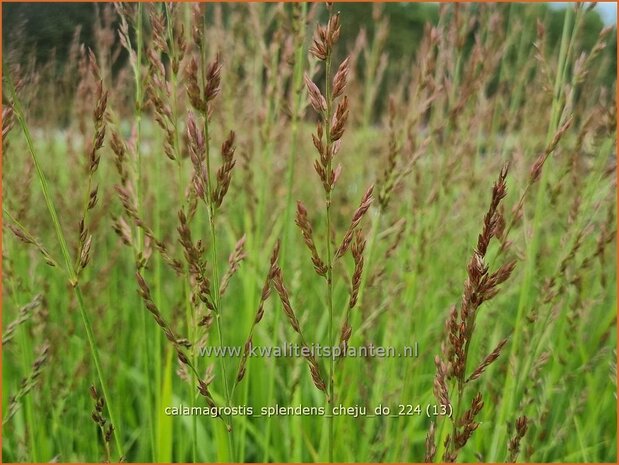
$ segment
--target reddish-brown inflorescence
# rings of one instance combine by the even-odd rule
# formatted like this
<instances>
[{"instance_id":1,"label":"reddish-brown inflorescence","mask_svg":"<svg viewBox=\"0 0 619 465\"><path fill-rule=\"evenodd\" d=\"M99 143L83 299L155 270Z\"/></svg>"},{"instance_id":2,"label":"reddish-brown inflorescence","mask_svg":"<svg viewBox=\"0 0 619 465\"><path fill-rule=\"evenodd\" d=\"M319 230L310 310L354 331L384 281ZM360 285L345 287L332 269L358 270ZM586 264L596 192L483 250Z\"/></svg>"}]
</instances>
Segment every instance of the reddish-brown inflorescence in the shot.
<instances>
[{"instance_id":1,"label":"reddish-brown inflorescence","mask_svg":"<svg viewBox=\"0 0 619 465\"><path fill-rule=\"evenodd\" d=\"M515 261L509 261L501 265L495 272L491 273L485 259L491 240L501 235L504 225L499 203L506 197L506 179L509 168L505 165L493 187L490 205L484 219L474 252L467 266L467 275L460 305L452 307L446 322L446 339L442 345L442 357L437 356L435 362L437 370L434 382L434 393L438 403L449 406L453 396L457 404L461 404L465 385L478 379L483 373L499 356L507 340L502 340L491 353L484 358L467 378L465 371L469 354L469 347L474 331L476 318L479 307L498 293L500 285L508 279L515 267ZM474 397L470 408L460 415L456 411L452 419L453 429L446 442L446 449L443 460L447 462L453 462L478 426L475 418L484 405L479 391ZM455 393L450 394L448 384L449 379L455 379Z\"/></svg>"}]
</instances>

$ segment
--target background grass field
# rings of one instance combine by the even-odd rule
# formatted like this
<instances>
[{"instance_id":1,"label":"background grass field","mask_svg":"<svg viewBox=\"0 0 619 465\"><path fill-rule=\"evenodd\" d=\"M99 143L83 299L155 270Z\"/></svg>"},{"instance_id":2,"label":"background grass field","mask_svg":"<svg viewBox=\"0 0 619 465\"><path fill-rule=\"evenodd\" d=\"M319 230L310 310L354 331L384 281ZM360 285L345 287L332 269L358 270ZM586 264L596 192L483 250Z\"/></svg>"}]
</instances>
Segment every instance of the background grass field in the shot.
<instances>
[{"instance_id":1,"label":"background grass field","mask_svg":"<svg viewBox=\"0 0 619 465\"><path fill-rule=\"evenodd\" d=\"M478 392L484 405L474 416L476 429L457 453L456 461L616 462L616 29L612 27L591 32L595 11L580 4L554 14L533 5L442 5L424 27L397 29L398 41L416 43L413 50L391 49L396 19L387 7L366 7L373 26L360 32L341 6L341 32L326 65L308 53L316 27L325 24L341 5L310 4L173 6L101 4L93 19L63 45L64 55L35 56L18 39L26 27L17 21L3 27L3 96L2 453L4 462L89 461L169 462L254 461L444 461L445 442ZM278 240L281 277L306 342L337 346L351 293L358 293L348 346L418 347L418 357L351 357L336 361L331 382L329 359L318 359L319 374L333 390L333 404L367 407L367 416L169 416L165 407L190 406L271 406L330 407L302 357L249 357L243 379L236 383L240 357L200 357L200 348L245 345L265 290L264 316L253 329L253 345L266 347L301 342L286 314L268 261ZM461 309L473 255L499 172L508 163L507 194L491 219L496 222L485 261L491 271L514 259L516 269L476 314L465 370L468 376L504 338L507 343L478 379L466 383L453 417L425 414L440 406L440 378L434 357L448 362L450 308ZM330 106L333 74L346 56L351 56L346 87L349 115L333 166L342 165L327 215L323 185L313 166L318 156L311 139L319 119L311 104L303 74L316 84ZM364 244L362 273L356 283L353 274L359 266L349 253L333 264L333 290L315 271L301 231L295 224L297 201L304 203L319 257L333 257L369 185L375 199L355 230ZM231 129L236 133L230 186L219 208L197 197L196 166L209 159L208 191L223 183L221 146ZM192 71L201 92L219 74L221 91L210 101L208 122L191 99ZM199 284L183 234L182 210L211 292L200 301ZM208 156L188 129L191 120L208 129ZM376 406L387 406L396 414L401 404L408 415L372 415ZM231 263L236 268L223 295L218 290ZM446 379L450 399L456 399L457 378ZM143 278L150 295L140 297L136 269ZM207 67L220 51L222 71ZM177 338L171 344L153 315ZM228 259L243 236L243 251ZM92 148L104 126L102 148ZM212 398L197 392L201 379ZM79 43L88 35L92 54ZM66 239L67 264L59 238Z\"/></svg>"}]
</instances>

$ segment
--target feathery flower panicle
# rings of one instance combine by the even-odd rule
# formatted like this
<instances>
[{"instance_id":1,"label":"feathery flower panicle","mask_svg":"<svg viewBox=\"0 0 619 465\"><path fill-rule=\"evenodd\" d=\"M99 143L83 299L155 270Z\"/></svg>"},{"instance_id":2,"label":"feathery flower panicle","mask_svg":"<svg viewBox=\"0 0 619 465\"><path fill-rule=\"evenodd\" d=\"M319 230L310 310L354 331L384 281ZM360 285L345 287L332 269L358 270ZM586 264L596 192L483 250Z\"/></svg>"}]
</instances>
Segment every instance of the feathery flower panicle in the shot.
<instances>
[{"instance_id":1,"label":"feathery flower panicle","mask_svg":"<svg viewBox=\"0 0 619 465\"><path fill-rule=\"evenodd\" d=\"M185 72L186 92L192 106L198 111L203 114L207 112L207 105L205 100L203 99L201 90L198 81L198 63L196 58L192 57L186 67Z\"/></svg>"},{"instance_id":2,"label":"feathery flower panicle","mask_svg":"<svg viewBox=\"0 0 619 465\"><path fill-rule=\"evenodd\" d=\"M105 402L102 396L98 392L94 385L91 385L89 389L91 397L95 402L95 407L91 414L92 420L96 423L100 430L104 442L106 453L107 461L110 462L110 446L111 440L114 430L112 423L108 424L108 420L104 416L104 410Z\"/></svg>"},{"instance_id":3,"label":"feathery flower panicle","mask_svg":"<svg viewBox=\"0 0 619 465\"><path fill-rule=\"evenodd\" d=\"M327 272L327 268L324 262L319 256L313 237L313 230L309 219L307 210L301 201L297 201L297 207L296 218L295 222L300 229L302 233L304 241L311 254L311 259L316 273L325 278Z\"/></svg>"},{"instance_id":4,"label":"feathery flower panicle","mask_svg":"<svg viewBox=\"0 0 619 465\"><path fill-rule=\"evenodd\" d=\"M221 151L223 162L217 173L217 184L214 192L213 193L213 203L216 208L220 207L228 190L231 180L231 174L236 162L234 158L235 146L235 133L232 130L222 145Z\"/></svg>"},{"instance_id":5,"label":"feathery flower panicle","mask_svg":"<svg viewBox=\"0 0 619 465\"><path fill-rule=\"evenodd\" d=\"M331 16L326 26L318 25L313 38L313 44L308 51L315 57L320 60L325 61L331 52L340 35L340 25L339 12L335 15Z\"/></svg>"},{"instance_id":6,"label":"feathery flower panicle","mask_svg":"<svg viewBox=\"0 0 619 465\"><path fill-rule=\"evenodd\" d=\"M424 463L433 463L436 452L436 439L435 441L436 423L431 421L430 427L426 436L425 449L425 456Z\"/></svg>"},{"instance_id":7,"label":"feathery flower panicle","mask_svg":"<svg viewBox=\"0 0 619 465\"><path fill-rule=\"evenodd\" d=\"M478 309L485 302L491 299L498 293L500 285L508 279L515 267L515 261L509 261L501 265L495 272L491 273L485 259L491 239L498 237L503 228L500 204L507 194L506 181L509 166L505 165L493 187L490 205L484 217L481 232L478 237L476 247L467 266L467 276L459 308L452 307L446 322L446 339L442 344L442 358L437 356L435 360L436 372L434 383L434 394L440 404L449 404L450 397L447 380L455 378L457 400L461 402L465 385L478 379L483 373L499 356L507 340L502 340L493 351L482 360L474 371L467 377L465 371L469 355L469 345L472 338ZM479 424L474 420L484 405L479 391L474 398L470 408L458 417L452 418L453 430L449 436L443 460L451 463L456 460L459 452L466 444Z\"/></svg>"},{"instance_id":8,"label":"feathery flower panicle","mask_svg":"<svg viewBox=\"0 0 619 465\"><path fill-rule=\"evenodd\" d=\"M206 86L204 90L204 99L207 103L215 98L220 92L221 77L222 63L222 55L218 52L215 57L213 61L208 65L206 72Z\"/></svg>"},{"instance_id":9,"label":"feathery flower panicle","mask_svg":"<svg viewBox=\"0 0 619 465\"><path fill-rule=\"evenodd\" d=\"M366 242L362 232L359 228L354 231L354 239L351 248L354 264L353 274L351 280L351 286L349 302L344 321L340 331L340 346L342 349L342 355L345 356L348 346L348 342L352 334L352 328L350 321L351 311L357 304L358 297L360 288L364 265L364 259L363 255L365 250Z\"/></svg>"},{"instance_id":10,"label":"feathery flower panicle","mask_svg":"<svg viewBox=\"0 0 619 465\"><path fill-rule=\"evenodd\" d=\"M351 250L355 266L352 278L351 295L349 304L349 308L354 308L356 304L360 286L364 263L363 253L364 253L366 242L361 230L357 229L355 232L355 238L352 244Z\"/></svg>"},{"instance_id":11,"label":"feathery flower panicle","mask_svg":"<svg viewBox=\"0 0 619 465\"><path fill-rule=\"evenodd\" d=\"M189 149L189 153L193 168L192 184L198 198L205 201L209 186L209 182L205 164L205 158L206 144L204 132L202 128L198 128L194 115L189 111L187 119L187 136Z\"/></svg>"},{"instance_id":12,"label":"feathery flower panicle","mask_svg":"<svg viewBox=\"0 0 619 465\"><path fill-rule=\"evenodd\" d=\"M544 150L538 157L531 167L529 177L530 177L529 184L534 184L539 179L544 165L549 156L555 151L560 141L571 125L573 121L573 117L569 117L559 128L554 135L552 140Z\"/></svg>"},{"instance_id":13,"label":"feathery flower panicle","mask_svg":"<svg viewBox=\"0 0 619 465\"><path fill-rule=\"evenodd\" d=\"M343 96L341 100L338 103L331 125L331 130L330 134L332 142L336 142L340 140L344 132L346 122L347 122L349 112L348 105L348 100L347 96Z\"/></svg>"},{"instance_id":14,"label":"feathery flower panicle","mask_svg":"<svg viewBox=\"0 0 619 465\"><path fill-rule=\"evenodd\" d=\"M219 293L223 296L228 286L230 281L233 276L238 270L240 266L242 261L246 258L245 250L245 246L246 236L244 235L236 242L234 249L231 253L228 260L228 269L225 274L221 281Z\"/></svg>"},{"instance_id":15,"label":"feathery flower panicle","mask_svg":"<svg viewBox=\"0 0 619 465\"><path fill-rule=\"evenodd\" d=\"M30 373L20 381L19 389L16 394L10 396L6 415L3 419L3 425L10 421L18 411L22 403L22 399L30 393L38 384L44 367L49 357L50 347L49 343L46 342L37 348L37 356L32 364Z\"/></svg>"},{"instance_id":16,"label":"feathery flower panicle","mask_svg":"<svg viewBox=\"0 0 619 465\"><path fill-rule=\"evenodd\" d=\"M348 56L340 65L333 79L332 91L333 93L333 98L337 98L341 96L346 86L350 69L350 56Z\"/></svg>"},{"instance_id":17,"label":"feathery flower panicle","mask_svg":"<svg viewBox=\"0 0 619 465\"><path fill-rule=\"evenodd\" d=\"M318 113L324 112L327 108L327 104L325 99L318 87L311 79L306 72L304 75L304 81L310 98L310 102L314 110Z\"/></svg>"},{"instance_id":18,"label":"feathery flower panicle","mask_svg":"<svg viewBox=\"0 0 619 465\"><path fill-rule=\"evenodd\" d=\"M372 195L374 187L372 184L364 194L359 206L354 213L349 227L345 234L343 239L335 254L335 258L337 259L343 256L348 249L352 240L354 232L358 227L361 221L369 209L374 199Z\"/></svg>"},{"instance_id":19,"label":"feathery flower panicle","mask_svg":"<svg viewBox=\"0 0 619 465\"><path fill-rule=\"evenodd\" d=\"M263 285L259 303L249 334L244 345L244 349L238 369L235 383L237 384L241 382L245 375L247 361L253 344L253 334L256 326L262 319L264 315L264 309L266 302L270 296L271 292L271 282L277 270L277 263L279 258L280 244L279 239L275 245L271 254L269 267L266 278Z\"/></svg>"},{"instance_id":20,"label":"feathery flower panicle","mask_svg":"<svg viewBox=\"0 0 619 465\"><path fill-rule=\"evenodd\" d=\"M516 430L514 436L510 440L508 446L509 457L508 462L513 463L517 461L521 446L521 442L525 435L528 429L528 418L525 416L521 416L516 420L515 425Z\"/></svg>"},{"instance_id":21,"label":"feathery flower panicle","mask_svg":"<svg viewBox=\"0 0 619 465\"><path fill-rule=\"evenodd\" d=\"M17 318L7 325L5 330L2 334L2 344L5 348L13 338L18 327L29 319L30 319L34 311L43 304L43 298L41 294L37 294L29 303L21 307L17 313Z\"/></svg>"},{"instance_id":22,"label":"feathery flower panicle","mask_svg":"<svg viewBox=\"0 0 619 465\"><path fill-rule=\"evenodd\" d=\"M327 389L327 385L321 375L319 366L304 337L298 320L290 302L289 293L284 283L281 268L276 265L272 272L272 284L280 298L283 310L293 330L298 334L301 339L301 343L303 347L303 353L308 363L312 380L317 389L323 392L329 400L329 395Z\"/></svg>"},{"instance_id":23,"label":"feathery flower panicle","mask_svg":"<svg viewBox=\"0 0 619 465\"><path fill-rule=\"evenodd\" d=\"M40 240L36 238L30 233L24 229L20 224L16 223L12 224L8 222L7 226L9 230L13 233L18 240L27 245L31 245L37 249L43 258L47 265L52 267L56 267L57 263L52 257L50 253L43 245Z\"/></svg>"}]
</instances>

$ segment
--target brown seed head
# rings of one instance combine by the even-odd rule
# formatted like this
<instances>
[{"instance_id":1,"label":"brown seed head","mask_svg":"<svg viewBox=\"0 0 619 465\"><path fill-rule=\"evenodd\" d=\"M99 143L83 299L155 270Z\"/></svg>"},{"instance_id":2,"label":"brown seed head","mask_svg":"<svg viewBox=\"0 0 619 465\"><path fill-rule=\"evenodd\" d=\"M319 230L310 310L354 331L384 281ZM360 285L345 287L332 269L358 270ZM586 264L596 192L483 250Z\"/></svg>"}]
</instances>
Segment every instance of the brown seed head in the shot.
<instances>
[{"instance_id":1,"label":"brown seed head","mask_svg":"<svg viewBox=\"0 0 619 465\"><path fill-rule=\"evenodd\" d=\"M359 206L355 211L350 225L340 245L335 254L335 259L342 257L348 249L352 240L354 232L367 212L373 200L373 196L372 195L374 187L372 184L366 191Z\"/></svg>"},{"instance_id":2,"label":"brown seed head","mask_svg":"<svg viewBox=\"0 0 619 465\"><path fill-rule=\"evenodd\" d=\"M206 87L204 91L205 100L208 102L215 98L220 92L221 75L222 63L221 58L221 54L217 53L214 60L208 65L206 73Z\"/></svg>"},{"instance_id":3,"label":"brown seed head","mask_svg":"<svg viewBox=\"0 0 619 465\"><path fill-rule=\"evenodd\" d=\"M325 112L327 108L327 104L325 99L317 86L311 79L307 73L304 73L304 81L309 94L310 102L312 106L317 113L321 113Z\"/></svg>"},{"instance_id":4,"label":"brown seed head","mask_svg":"<svg viewBox=\"0 0 619 465\"><path fill-rule=\"evenodd\" d=\"M207 106L206 101L202 99L200 87L198 83L198 63L195 57L192 57L185 69L186 91L190 102L194 108L202 114L206 114L207 110Z\"/></svg>"},{"instance_id":5,"label":"brown seed head","mask_svg":"<svg viewBox=\"0 0 619 465\"><path fill-rule=\"evenodd\" d=\"M346 86L347 82L348 75L350 70L350 57L347 57L340 65L333 79L333 97L334 99L340 96L343 92Z\"/></svg>"},{"instance_id":6,"label":"brown seed head","mask_svg":"<svg viewBox=\"0 0 619 465\"><path fill-rule=\"evenodd\" d=\"M504 346L507 342L507 339L503 339L491 353L485 357L483 361L480 364L473 372L466 381L467 382L472 381L478 379L488 366L494 362L499 356Z\"/></svg>"},{"instance_id":7,"label":"brown seed head","mask_svg":"<svg viewBox=\"0 0 619 465\"><path fill-rule=\"evenodd\" d=\"M345 95L339 102L337 106L335 114L333 116L332 120L330 133L331 139L334 142L338 141L342 136L344 132L345 126L348 116L349 112L348 105L348 99Z\"/></svg>"},{"instance_id":8,"label":"brown seed head","mask_svg":"<svg viewBox=\"0 0 619 465\"><path fill-rule=\"evenodd\" d=\"M232 130L222 145L221 151L223 162L217 173L217 185L213 195L213 202L216 207L220 207L229 188L231 180L231 174L236 162L234 159L235 145L234 146L235 138L235 133Z\"/></svg>"},{"instance_id":9,"label":"brown seed head","mask_svg":"<svg viewBox=\"0 0 619 465\"><path fill-rule=\"evenodd\" d=\"M327 273L327 269L326 265L319 255L313 238L313 232L310 220L309 219L307 210L301 201L297 201L297 207L296 218L295 222L301 231L303 236L304 241L311 254L311 259L317 274L324 277Z\"/></svg>"}]
</instances>

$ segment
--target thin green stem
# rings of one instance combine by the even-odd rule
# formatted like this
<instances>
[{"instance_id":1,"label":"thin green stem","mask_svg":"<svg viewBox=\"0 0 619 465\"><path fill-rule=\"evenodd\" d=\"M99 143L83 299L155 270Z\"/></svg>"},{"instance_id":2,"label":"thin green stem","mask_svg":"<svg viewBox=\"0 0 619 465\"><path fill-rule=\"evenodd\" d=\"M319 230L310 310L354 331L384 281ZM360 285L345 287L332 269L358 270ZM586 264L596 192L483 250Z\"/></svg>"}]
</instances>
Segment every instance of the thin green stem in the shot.
<instances>
[{"instance_id":1,"label":"thin green stem","mask_svg":"<svg viewBox=\"0 0 619 465\"><path fill-rule=\"evenodd\" d=\"M37 462L40 455L38 450L37 441L38 436L35 431L35 422L33 414L32 401L31 396L26 395L23 400L25 406L27 422L28 422L27 428L28 434L27 434L29 446L31 449L31 455L33 462ZM19 332L19 344L24 355L21 361L24 378L27 377L32 365L32 361L31 348L28 339L28 333L27 328L23 326ZM16 308L20 308L23 304L19 296L20 292L15 280L8 276L7 282L7 286L11 289L8 295L10 295ZM3 211L10 217L12 221L17 222L13 217L11 217L7 210L3 207Z\"/></svg>"},{"instance_id":2,"label":"thin green stem","mask_svg":"<svg viewBox=\"0 0 619 465\"><path fill-rule=\"evenodd\" d=\"M292 221L294 182L296 155L298 141L299 123L300 112L302 111L304 99L303 91L303 72L305 68L304 56L305 52L304 41L306 30L307 3L301 3L301 15L299 19L299 35L301 39L298 44L295 53L295 61L293 75L293 90L296 94L294 100L294 106L292 114L290 134L290 153L288 163L286 204L283 225L283 237L279 260L285 265L289 254L290 243L293 232L293 225ZM265 440L266 445L262 461L267 462L270 455L270 444L272 417L268 417L266 425ZM267 399L273 399L276 374L275 376L276 363L271 363L267 394ZM273 327L279 328L281 312L276 312L274 316Z\"/></svg>"},{"instance_id":3,"label":"thin green stem","mask_svg":"<svg viewBox=\"0 0 619 465\"><path fill-rule=\"evenodd\" d=\"M174 134L173 143L177 167L178 187L177 191L179 206L181 209L184 207L185 199L183 188L183 167L178 126L178 108L177 85L178 74L171 70L171 100L173 128ZM194 342L196 338L196 333L195 322L193 317L190 299L190 292L188 280L183 278L183 298L188 337ZM176 56L176 42L174 38L173 23L174 19L171 14L169 5L165 5L165 9L167 17L167 28L168 40L170 51L170 60L174 60ZM192 458L195 463L197 460L197 419L194 415L192 418ZM195 407L195 394L193 388L197 382L195 374L192 371L192 383L189 389L190 399L190 406ZM195 353L192 350L192 362L195 366L197 362Z\"/></svg>"},{"instance_id":4,"label":"thin green stem","mask_svg":"<svg viewBox=\"0 0 619 465\"><path fill-rule=\"evenodd\" d=\"M161 345L162 331L155 331L155 353L156 357L155 364L155 382L156 380L155 404L156 408L164 408L161 404L162 400L162 396L161 392L162 386L162 368ZM162 261L161 256L157 255L153 257L155 262L155 302L158 308L162 308L163 304L162 289ZM161 237L161 223L162 216L161 212L162 196L163 189L156 189L155 202L155 233L157 237ZM161 157L156 157L155 163L156 181L158 185L161 181ZM155 460L159 461L163 460L159 451L161 450L160 440L155 442L158 444L156 453ZM160 437L159 431L160 421L157 421L157 427L156 437Z\"/></svg>"},{"instance_id":5,"label":"thin green stem","mask_svg":"<svg viewBox=\"0 0 619 465\"><path fill-rule=\"evenodd\" d=\"M326 193L326 218L327 278L327 299L329 318L328 338L329 338L328 346L332 348L334 343L334 320L333 297L333 260L331 243L332 231L331 205L332 201L331 191L332 185ZM331 151L331 138L330 131L332 112L332 100L330 82L332 57L330 52L326 59L326 68L325 91L327 106L325 117L326 149L328 153ZM335 359L331 353L329 365L329 380L328 385L330 402L333 407L335 398L334 387L334 375ZM329 462L333 463L334 459L334 418L331 414L329 417ZM328 165L326 171L330 177L332 166L331 156L329 157Z\"/></svg>"},{"instance_id":6,"label":"thin green stem","mask_svg":"<svg viewBox=\"0 0 619 465\"><path fill-rule=\"evenodd\" d=\"M295 53L295 62L293 74L293 91L295 95L291 122L290 151L287 176L287 187L286 208L284 218L284 232L280 257L283 264L287 255L292 228L291 215L292 217L295 166L300 113L303 107L304 96L303 95L303 73L305 68L304 53L305 50L304 43L301 39ZM305 18L307 14L307 4L303 3L301 7L301 16L299 19L300 37L305 38Z\"/></svg>"},{"instance_id":7,"label":"thin green stem","mask_svg":"<svg viewBox=\"0 0 619 465\"><path fill-rule=\"evenodd\" d=\"M221 306L220 283L218 259L218 249L216 229L216 207L213 200L212 175L208 109L202 114L204 121L205 151L205 157L207 176L207 209L209 217L209 224L211 240L211 255L213 282L214 303L216 316L216 329L220 347L224 347L224 342L223 333L220 320L221 316ZM218 359L223 380L225 401L227 406L231 407L231 392L229 388L225 358L221 355ZM231 414L228 418L229 431L226 437L231 460L235 461L232 433L232 418ZM201 45L201 51L203 67L207 65L206 48ZM202 75L203 81L203 88L206 88L206 77L204 71ZM204 26L203 36L206 37L206 23Z\"/></svg>"},{"instance_id":8,"label":"thin green stem","mask_svg":"<svg viewBox=\"0 0 619 465\"><path fill-rule=\"evenodd\" d=\"M141 155L140 145L141 139L141 129L142 107L143 100L142 93L142 80L141 71L143 40L142 30L143 26L142 19L143 15L142 10L142 4L138 2L137 16L136 39L136 47L137 61L134 69L136 90L135 100L136 140L135 144L136 158L136 188L137 206L138 212L141 212L142 201L141 196ZM142 252L143 246L144 235L141 228L137 228L138 246L138 250Z\"/></svg>"},{"instance_id":9,"label":"thin green stem","mask_svg":"<svg viewBox=\"0 0 619 465\"><path fill-rule=\"evenodd\" d=\"M28 127L26 123L22 105L16 94L14 86L9 74L6 77L7 86L13 102L13 108L19 124L25 137L28 148L34 163L37 176L39 180L47 208L52 221L56 236L64 259L66 271L77 298L79 311L83 322L96 371L108 411L110 422L114 429L114 436L118 454L122 457L123 455L118 424L114 418L114 409L104 379L98 352L91 324L85 306L77 275L72 263L65 236L62 229L53 200L48 187L47 180L42 168Z\"/></svg>"},{"instance_id":10,"label":"thin green stem","mask_svg":"<svg viewBox=\"0 0 619 465\"><path fill-rule=\"evenodd\" d=\"M209 207L209 221L211 240L211 255L213 279L213 288L216 313L216 328L220 347L224 347L224 342L223 333L220 320L221 318L221 298L219 290L220 283L218 259L218 250L216 230L216 208L212 201L212 193L210 187L208 188ZM224 357L220 355L219 360L224 386L224 393L227 407L231 406L231 397L228 381L226 363ZM208 185L211 186L210 158L208 124L207 114L205 117L205 136L207 152L206 158L207 162L207 167ZM231 430L228 436L228 444L231 456L231 460L234 461L234 449L232 445ZM228 419L229 424L232 425L232 418L231 415Z\"/></svg>"},{"instance_id":11,"label":"thin green stem","mask_svg":"<svg viewBox=\"0 0 619 465\"><path fill-rule=\"evenodd\" d=\"M525 313L529 306L533 295L533 279L535 271L537 253L539 248L540 230L542 218L545 213L544 208L546 194L545 187L550 169L546 167L541 174L535 205L533 220L533 235L527 246L527 258L519 300L515 325L508 360L516 365L521 342L521 329ZM566 8L559 54L559 60L553 93L553 99L551 111L551 119L548 127L546 144L550 141L558 126L561 112L561 98L563 86L571 25L572 9ZM498 419L493 438L489 461L496 461L498 454L498 448L502 443L498 438L505 433L505 423L508 413L514 411L516 392L518 386L514 376L507 376L503 388L502 402L499 411ZM514 373L518 369L514 366Z\"/></svg>"},{"instance_id":12,"label":"thin green stem","mask_svg":"<svg viewBox=\"0 0 619 465\"><path fill-rule=\"evenodd\" d=\"M138 215L142 216L143 199L142 180L142 155L141 146L143 90L141 67L143 56L144 39L143 34L143 4L138 2L136 24L136 63L134 68L135 86L135 115L136 133L135 148L136 198ZM145 308L143 303L140 299L140 315L142 336L143 366L146 382L147 410L146 414L150 439L151 458L155 460L155 436L153 416L151 404L153 398L151 382L147 382L150 378L150 365L149 334ZM138 258L142 255L144 248L144 232L142 228L136 227Z\"/></svg>"}]
</instances>

